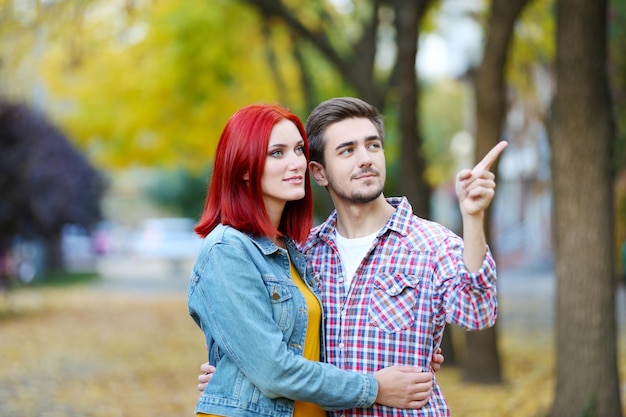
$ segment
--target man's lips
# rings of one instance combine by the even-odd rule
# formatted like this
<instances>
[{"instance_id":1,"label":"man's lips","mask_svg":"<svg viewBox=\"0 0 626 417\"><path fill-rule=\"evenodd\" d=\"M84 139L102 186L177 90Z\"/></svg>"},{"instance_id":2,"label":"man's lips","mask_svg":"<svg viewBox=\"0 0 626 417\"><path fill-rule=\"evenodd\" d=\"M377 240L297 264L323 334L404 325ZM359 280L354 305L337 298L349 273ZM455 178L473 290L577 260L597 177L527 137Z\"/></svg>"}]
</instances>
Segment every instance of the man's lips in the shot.
<instances>
[{"instance_id":1,"label":"man's lips","mask_svg":"<svg viewBox=\"0 0 626 417\"><path fill-rule=\"evenodd\" d=\"M378 173L373 171L366 171L368 172L363 172L356 175L351 178L354 180L367 179L377 177L378 175Z\"/></svg>"}]
</instances>

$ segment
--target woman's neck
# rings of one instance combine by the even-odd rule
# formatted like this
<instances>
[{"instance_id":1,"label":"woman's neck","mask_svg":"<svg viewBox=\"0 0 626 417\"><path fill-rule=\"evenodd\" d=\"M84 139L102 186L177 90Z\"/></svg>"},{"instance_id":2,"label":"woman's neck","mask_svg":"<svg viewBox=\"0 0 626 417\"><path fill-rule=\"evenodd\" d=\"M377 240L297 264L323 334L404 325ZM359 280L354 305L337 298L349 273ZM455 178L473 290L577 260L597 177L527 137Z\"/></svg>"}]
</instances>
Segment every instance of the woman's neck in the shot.
<instances>
[{"instance_id":1,"label":"woman's neck","mask_svg":"<svg viewBox=\"0 0 626 417\"><path fill-rule=\"evenodd\" d=\"M277 246L281 248L286 249L286 245L284 240L282 236L277 236L271 239L273 243Z\"/></svg>"}]
</instances>

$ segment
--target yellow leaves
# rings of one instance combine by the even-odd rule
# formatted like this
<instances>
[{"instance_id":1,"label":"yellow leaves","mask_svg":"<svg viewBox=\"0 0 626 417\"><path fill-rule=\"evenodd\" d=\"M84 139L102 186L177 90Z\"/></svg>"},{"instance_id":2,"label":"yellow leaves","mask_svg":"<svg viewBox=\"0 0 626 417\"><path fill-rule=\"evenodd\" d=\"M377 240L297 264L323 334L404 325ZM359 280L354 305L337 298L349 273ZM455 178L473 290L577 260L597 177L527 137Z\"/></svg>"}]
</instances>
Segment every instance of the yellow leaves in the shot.
<instances>
[{"instance_id":1,"label":"yellow leaves","mask_svg":"<svg viewBox=\"0 0 626 417\"><path fill-rule=\"evenodd\" d=\"M198 394L195 389L197 368L205 356L202 334L187 314L183 294L144 299L82 288L42 291L38 295L29 290L15 294L14 306L17 316L13 319L0 318L0 349L5 359L0 374L0 415L94 416L155 415L173 416L192 415ZM38 305L33 305L29 298L37 297Z\"/></svg>"},{"instance_id":2,"label":"yellow leaves","mask_svg":"<svg viewBox=\"0 0 626 417\"><path fill-rule=\"evenodd\" d=\"M453 415L477 417L543 417L547 415L553 396L554 374L554 362L551 347L540 343L546 338L524 338L520 333L508 335L505 330L505 336L500 339L504 383L500 385L469 385L462 382L461 370L446 368L445 362L437 376L438 382L448 402Z\"/></svg>"},{"instance_id":3,"label":"yellow leaves","mask_svg":"<svg viewBox=\"0 0 626 417\"><path fill-rule=\"evenodd\" d=\"M524 9L516 26L509 56L509 61L507 65L507 79L520 95L533 97L536 93L537 83L535 70L541 65L549 66L555 56L555 21L553 13L554 0L538 0L529 2Z\"/></svg>"},{"instance_id":4,"label":"yellow leaves","mask_svg":"<svg viewBox=\"0 0 626 417\"><path fill-rule=\"evenodd\" d=\"M239 3L222 0L213 2L199 1L173 2L157 0L140 4L131 16L121 8L91 8L79 29L80 39L59 41L48 38L40 68L49 93L49 106L54 117L79 146L88 151L98 165L112 168L138 165L187 166L194 170L205 168L209 163L226 120L239 108L252 102L281 102L289 106L302 101L297 69L291 56L292 38L278 31L272 40L273 53L278 53L280 74L273 74L267 60L268 52L260 22L255 12ZM276 91L275 75L285 82L285 92ZM117 24L111 24L111 14L117 17ZM77 56L75 60L67 58L73 53Z\"/></svg>"}]
</instances>

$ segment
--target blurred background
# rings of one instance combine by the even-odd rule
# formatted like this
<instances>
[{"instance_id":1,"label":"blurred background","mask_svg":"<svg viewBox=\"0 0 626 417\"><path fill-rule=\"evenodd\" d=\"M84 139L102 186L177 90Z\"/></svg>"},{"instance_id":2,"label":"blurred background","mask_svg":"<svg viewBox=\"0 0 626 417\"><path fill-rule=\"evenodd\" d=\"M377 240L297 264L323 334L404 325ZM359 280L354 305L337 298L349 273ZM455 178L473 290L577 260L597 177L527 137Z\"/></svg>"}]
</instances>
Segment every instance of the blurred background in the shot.
<instances>
[{"instance_id":1,"label":"blurred background","mask_svg":"<svg viewBox=\"0 0 626 417\"><path fill-rule=\"evenodd\" d=\"M185 285L200 241L191 231L201 212L217 141L228 118L240 107L257 102L279 102L304 119L319 102L335 96L357 96L377 106L386 117L387 195L407 195L418 215L435 220L460 233L461 224L454 188L455 173L472 166L500 139L510 143L494 168L499 186L488 217L488 237L502 277L502 329L463 335L457 328L446 333L446 366L458 369L459 383L493 388L510 383L506 361L513 356L505 348L515 323L532 332L533 323L543 330L537 340L553 359L542 365L550 387L532 411L505 411L455 415L567 415L566 408L614 417L622 405L620 338L625 320L620 297L626 269L626 1L614 0L596 2L543 0L330 0L320 1L298 0L0 0L0 285L8 298L0 316L0 351L13 358L14 378L25 373L24 361L8 354L25 333L8 329L33 308L42 313L59 307L52 300L72 293L74 277L93 290L126 295L131 306L137 293L168 294L184 304ZM561 139L569 121L579 114L567 105L599 109L607 119L571 141ZM193 389L196 365L203 361L202 339L187 342L198 354L188 359L183 386ZM314 185L317 221L323 220L333 207L324 190ZM561 200L573 216L555 214L555 202L581 183L579 200ZM580 364L579 354L588 359L587 375L571 379L565 370ZM588 80L589 89L606 95L566 95L581 84L574 80ZM585 258L602 259L602 268L580 269L573 260ZM584 333L586 318L605 329L596 338ZM55 282L70 287L49 299L44 295ZM579 337L586 346L575 352L561 352L560 347L576 344ZM580 65L563 64L569 54L581 50ZM0 415L18 415L19 405L1 407ZM557 292L581 308L555 303ZM558 158L572 151L572 172ZM85 415L65 407L53 415ZM607 190L599 200L583 190ZM594 62L597 75L589 75L584 62ZM21 383L6 376L0 387ZM596 144L604 144L600 157L591 149ZM582 311L582 322L565 321ZM563 232L582 229L575 239ZM607 290L599 296L585 286ZM601 398L596 395L602 390L614 393ZM183 400L191 413L194 401ZM568 28L582 37L566 36ZM601 13L587 15L587 6ZM522 388L520 396L535 396ZM31 408L31 415L45 415Z\"/></svg>"}]
</instances>

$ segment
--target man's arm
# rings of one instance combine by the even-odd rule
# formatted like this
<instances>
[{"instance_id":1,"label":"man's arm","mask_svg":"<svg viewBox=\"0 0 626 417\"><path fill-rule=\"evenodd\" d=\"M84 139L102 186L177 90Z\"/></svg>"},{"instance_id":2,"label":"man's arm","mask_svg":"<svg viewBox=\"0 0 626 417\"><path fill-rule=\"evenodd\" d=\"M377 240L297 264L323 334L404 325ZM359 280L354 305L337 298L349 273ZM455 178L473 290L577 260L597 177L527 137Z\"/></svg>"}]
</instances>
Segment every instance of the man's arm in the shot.
<instances>
[{"instance_id":1,"label":"man's arm","mask_svg":"<svg viewBox=\"0 0 626 417\"><path fill-rule=\"evenodd\" d=\"M200 366L201 373L198 377L198 386L197 384L198 391L202 393L205 389L215 371L215 367L206 362Z\"/></svg>"},{"instance_id":2,"label":"man's arm","mask_svg":"<svg viewBox=\"0 0 626 417\"><path fill-rule=\"evenodd\" d=\"M466 169L458 173L456 180L456 190L463 222L463 234L464 248L463 259L468 272L477 272L482 265L486 252L486 239L484 231L484 213L495 195L495 175L489 170L507 145L506 141L501 141L493 148L489 152L472 170Z\"/></svg>"}]
</instances>

